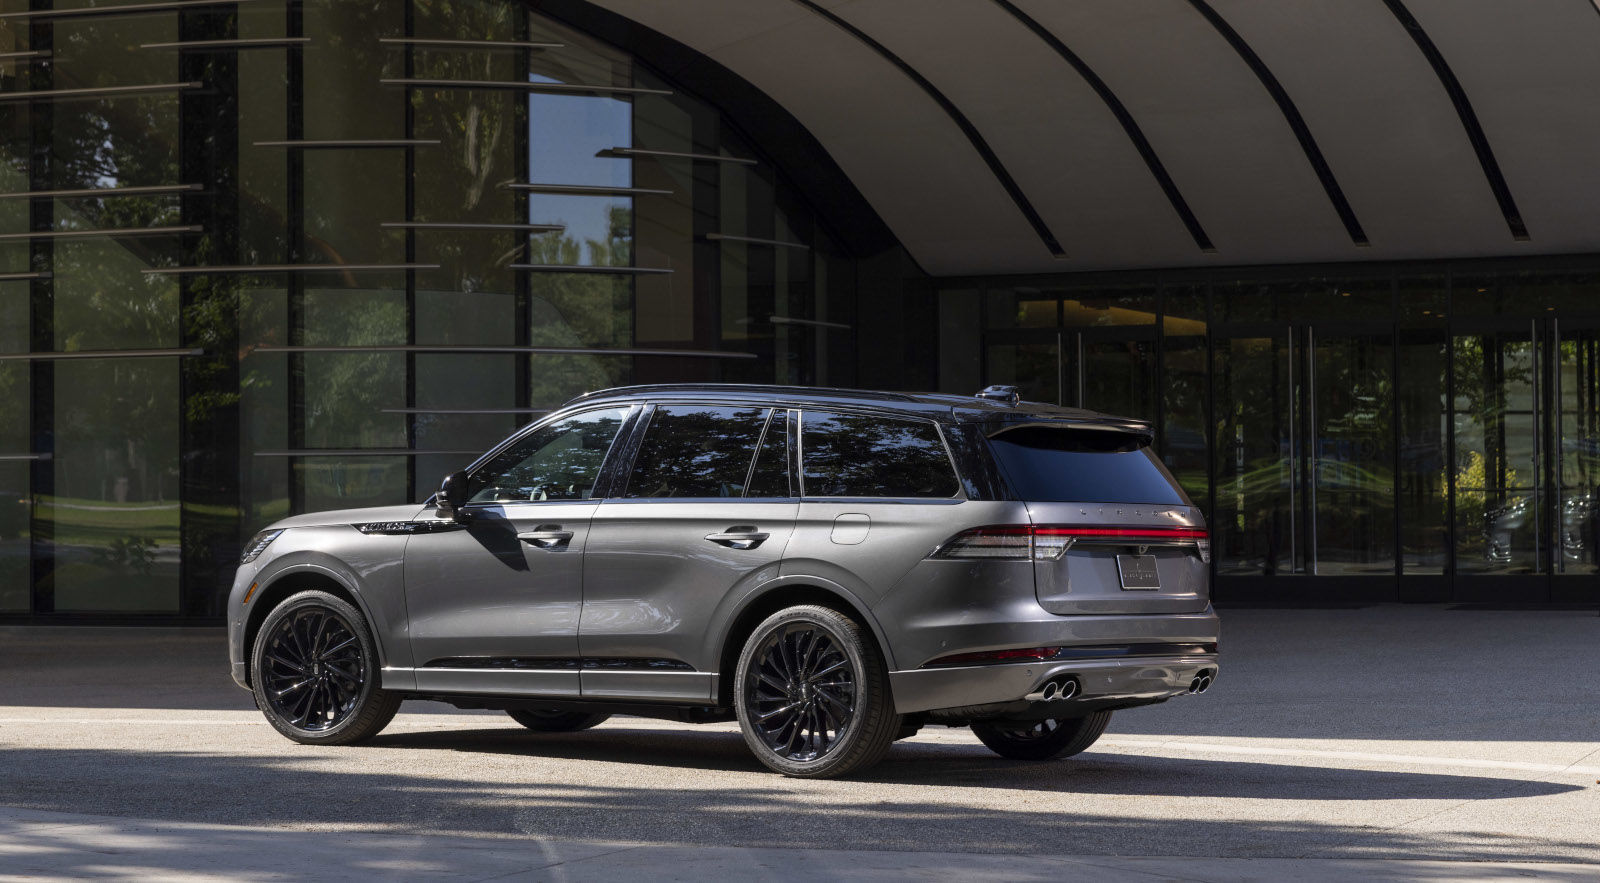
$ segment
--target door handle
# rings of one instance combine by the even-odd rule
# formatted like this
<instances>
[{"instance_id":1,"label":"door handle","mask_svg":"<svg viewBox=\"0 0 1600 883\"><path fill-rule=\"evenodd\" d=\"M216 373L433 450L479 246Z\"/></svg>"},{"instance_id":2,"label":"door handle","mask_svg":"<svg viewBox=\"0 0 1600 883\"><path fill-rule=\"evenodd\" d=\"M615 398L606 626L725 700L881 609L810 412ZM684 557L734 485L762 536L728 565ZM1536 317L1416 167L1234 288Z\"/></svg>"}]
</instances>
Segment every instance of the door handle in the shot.
<instances>
[{"instance_id":1,"label":"door handle","mask_svg":"<svg viewBox=\"0 0 1600 883\"><path fill-rule=\"evenodd\" d=\"M560 525L540 525L532 531L518 534L518 539L529 545L548 550L560 550L566 548L573 536L573 531L562 530Z\"/></svg>"},{"instance_id":2,"label":"door handle","mask_svg":"<svg viewBox=\"0 0 1600 883\"><path fill-rule=\"evenodd\" d=\"M747 550L756 548L769 538L769 533L758 532L754 526L739 525L728 528L725 532L707 534L704 539L738 550Z\"/></svg>"}]
</instances>

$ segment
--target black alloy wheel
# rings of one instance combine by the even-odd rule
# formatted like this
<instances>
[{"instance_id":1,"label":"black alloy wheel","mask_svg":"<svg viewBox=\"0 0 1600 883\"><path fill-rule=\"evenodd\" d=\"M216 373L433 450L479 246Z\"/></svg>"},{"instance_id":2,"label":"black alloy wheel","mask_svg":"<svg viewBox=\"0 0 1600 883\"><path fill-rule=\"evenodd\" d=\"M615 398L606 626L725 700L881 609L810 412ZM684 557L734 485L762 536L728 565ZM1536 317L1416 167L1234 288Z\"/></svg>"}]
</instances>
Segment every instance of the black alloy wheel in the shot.
<instances>
[{"instance_id":1,"label":"black alloy wheel","mask_svg":"<svg viewBox=\"0 0 1600 883\"><path fill-rule=\"evenodd\" d=\"M592 728L608 719L612 715L601 713L570 712L553 709L517 709L506 712L514 720L531 731L556 733L581 731Z\"/></svg>"},{"instance_id":2,"label":"black alloy wheel","mask_svg":"<svg viewBox=\"0 0 1600 883\"><path fill-rule=\"evenodd\" d=\"M1112 711L1100 711L1078 718L1029 721L982 721L972 723L971 728L985 746L1000 756L1018 760L1046 760L1074 755L1088 749L1103 734L1111 719Z\"/></svg>"},{"instance_id":3,"label":"black alloy wheel","mask_svg":"<svg viewBox=\"0 0 1600 883\"><path fill-rule=\"evenodd\" d=\"M848 774L879 761L900 731L900 717L892 712L885 666L870 637L857 623L837 611L817 606L799 606L776 613L757 627L742 652L736 674L736 709L747 744L764 764L775 771L798 777L830 777Z\"/></svg>"},{"instance_id":4,"label":"black alloy wheel","mask_svg":"<svg viewBox=\"0 0 1600 883\"><path fill-rule=\"evenodd\" d=\"M377 653L360 613L348 603L326 592L306 591L290 597L267 616L258 634L252 656L252 682L258 706L273 726L290 739L309 744L348 744L374 736L393 718L401 698L376 686Z\"/></svg>"}]
</instances>

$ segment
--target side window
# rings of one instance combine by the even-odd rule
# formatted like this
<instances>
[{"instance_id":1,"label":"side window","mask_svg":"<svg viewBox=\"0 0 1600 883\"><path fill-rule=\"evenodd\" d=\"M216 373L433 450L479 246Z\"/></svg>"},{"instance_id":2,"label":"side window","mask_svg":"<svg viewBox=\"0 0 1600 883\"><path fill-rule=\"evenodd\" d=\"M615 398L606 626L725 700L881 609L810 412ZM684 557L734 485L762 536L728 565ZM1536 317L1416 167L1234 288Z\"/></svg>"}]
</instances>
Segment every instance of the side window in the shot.
<instances>
[{"instance_id":1,"label":"side window","mask_svg":"<svg viewBox=\"0 0 1600 883\"><path fill-rule=\"evenodd\" d=\"M626 417L627 409L608 409L586 412L554 423L533 432L497 456L474 473L469 484L472 502L571 500L590 500L604 460Z\"/></svg>"},{"instance_id":2,"label":"side window","mask_svg":"<svg viewBox=\"0 0 1600 883\"><path fill-rule=\"evenodd\" d=\"M789 430L789 412L784 408L775 411L763 436L745 496L751 498L784 498L796 495L791 480Z\"/></svg>"},{"instance_id":3,"label":"side window","mask_svg":"<svg viewBox=\"0 0 1600 883\"><path fill-rule=\"evenodd\" d=\"M801 444L805 497L828 497L950 498L958 494L959 484L937 428L929 421L813 411L802 413Z\"/></svg>"},{"instance_id":4,"label":"side window","mask_svg":"<svg viewBox=\"0 0 1600 883\"><path fill-rule=\"evenodd\" d=\"M656 407L636 458L625 496L631 498L742 497L750 466L768 414L768 409L702 405L664 405Z\"/></svg>"}]
</instances>

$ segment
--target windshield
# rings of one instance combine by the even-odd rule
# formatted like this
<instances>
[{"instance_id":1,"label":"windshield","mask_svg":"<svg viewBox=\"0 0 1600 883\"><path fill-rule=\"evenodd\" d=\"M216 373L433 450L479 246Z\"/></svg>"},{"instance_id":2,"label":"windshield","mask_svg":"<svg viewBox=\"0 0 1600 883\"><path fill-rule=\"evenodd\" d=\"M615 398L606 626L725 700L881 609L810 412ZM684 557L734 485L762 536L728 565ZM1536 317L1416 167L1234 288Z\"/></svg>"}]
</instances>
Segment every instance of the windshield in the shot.
<instances>
[{"instance_id":1,"label":"windshield","mask_svg":"<svg viewBox=\"0 0 1600 883\"><path fill-rule=\"evenodd\" d=\"M1036 502L1113 502L1191 505L1186 495L1149 448L1144 437L1123 432L1035 426L1026 426L1000 431L988 439L1004 473L1021 500Z\"/></svg>"}]
</instances>

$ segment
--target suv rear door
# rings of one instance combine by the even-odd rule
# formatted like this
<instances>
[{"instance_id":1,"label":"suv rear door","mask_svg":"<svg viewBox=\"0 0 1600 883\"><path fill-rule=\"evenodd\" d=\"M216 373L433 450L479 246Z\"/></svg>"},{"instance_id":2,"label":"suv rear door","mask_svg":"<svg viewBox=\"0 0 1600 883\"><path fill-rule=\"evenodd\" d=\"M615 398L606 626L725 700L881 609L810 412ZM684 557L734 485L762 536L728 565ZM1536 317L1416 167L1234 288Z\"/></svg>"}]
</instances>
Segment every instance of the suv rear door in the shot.
<instances>
[{"instance_id":1,"label":"suv rear door","mask_svg":"<svg viewBox=\"0 0 1600 883\"><path fill-rule=\"evenodd\" d=\"M827 409L807 409L800 413L799 445L801 458L802 496L796 533L783 564L783 574L823 577L845 587L870 606L889 592L920 562L949 537L962 516L955 511L966 499L940 428L932 420Z\"/></svg>"},{"instance_id":2,"label":"suv rear door","mask_svg":"<svg viewBox=\"0 0 1600 883\"><path fill-rule=\"evenodd\" d=\"M1201 612L1209 604L1209 544L1200 514L1148 446L1148 438L1137 433L1092 426L1041 423L989 428L988 440L999 467L1016 496L1027 503L1034 534L1035 589L1041 606L1056 614L1140 614Z\"/></svg>"},{"instance_id":3,"label":"suv rear door","mask_svg":"<svg viewBox=\"0 0 1600 883\"><path fill-rule=\"evenodd\" d=\"M793 529L797 502L791 490L788 412L757 404L660 403L649 410L627 482L595 511L585 556L584 593L578 640L586 663L581 677L584 697L686 699L710 699L715 666L705 658L706 627L726 595L740 586L773 579Z\"/></svg>"}]
</instances>

